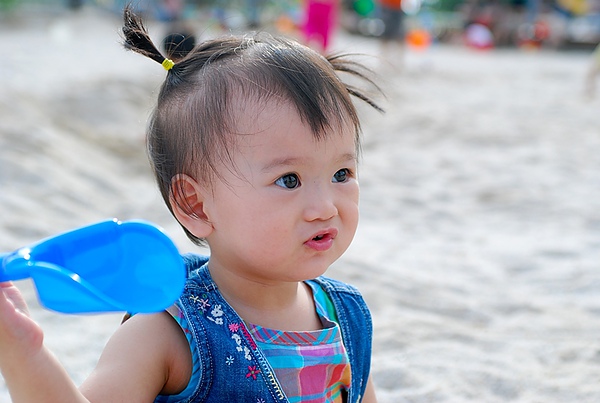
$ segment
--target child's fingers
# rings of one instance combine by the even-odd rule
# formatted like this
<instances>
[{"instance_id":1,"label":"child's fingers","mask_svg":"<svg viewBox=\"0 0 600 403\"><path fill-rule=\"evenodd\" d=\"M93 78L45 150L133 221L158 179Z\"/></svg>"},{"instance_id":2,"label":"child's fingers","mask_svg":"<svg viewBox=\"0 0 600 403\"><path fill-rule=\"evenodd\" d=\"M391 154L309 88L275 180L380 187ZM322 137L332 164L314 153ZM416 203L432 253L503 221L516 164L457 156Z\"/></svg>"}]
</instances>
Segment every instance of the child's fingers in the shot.
<instances>
[{"instance_id":1,"label":"child's fingers","mask_svg":"<svg viewBox=\"0 0 600 403\"><path fill-rule=\"evenodd\" d=\"M14 286L12 282L10 281L6 281L8 282L0 282L0 289L9 288Z\"/></svg>"},{"instance_id":2,"label":"child's fingers","mask_svg":"<svg viewBox=\"0 0 600 403\"><path fill-rule=\"evenodd\" d=\"M6 304L10 302L10 297L6 294L9 294L13 292L11 290L13 286L12 282L3 282L1 283L0 284L0 306L4 307Z\"/></svg>"},{"instance_id":3,"label":"child's fingers","mask_svg":"<svg viewBox=\"0 0 600 403\"><path fill-rule=\"evenodd\" d=\"M43 339L43 333L40 327L29 316L27 305L21 293L15 285L9 282L0 283L0 361L10 356L21 354L25 351L37 351L41 347Z\"/></svg>"},{"instance_id":4,"label":"child's fingers","mask_svg":"<svg viewBox=\"0 0 600 403\"><path fill-rule=\"evenodd\" d=\"M0 285L0 296L2 305L3 307L7 303L11 304L15 309L27 315L29 315L28 307L21 293L15 285L11 282L2 282Z\"/></svg>"}]
</instances>

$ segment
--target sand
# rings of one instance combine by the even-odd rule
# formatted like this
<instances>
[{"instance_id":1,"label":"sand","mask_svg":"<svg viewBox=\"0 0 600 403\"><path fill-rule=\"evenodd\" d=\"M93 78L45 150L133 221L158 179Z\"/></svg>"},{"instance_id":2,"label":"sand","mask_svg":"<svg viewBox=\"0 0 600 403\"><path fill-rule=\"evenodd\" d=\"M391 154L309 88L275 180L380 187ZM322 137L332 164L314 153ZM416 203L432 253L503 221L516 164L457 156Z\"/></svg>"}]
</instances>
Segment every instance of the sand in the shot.
<instances>
[{"instance_id":1,"label":"sand","mask_svg":"<svg viewBox=\"0 0 600 403\"><path fill-rule=\"evenodd\" d=\"M588 52L524 51L510 48L481 53L455 45L435 45L423 52L408 51L401 69L374 57L366 59L379 71L388 99L381 101L387 112L384 116L361 106L365 142L360 174L362 216L355 242L344 256L327 274L358 285L371 307L374 320L373 376L381 402L600 402L600 100L582 97L585 72L590 61ZM154 185L144 151L144 126L165 71L145 58L123 51L118 44L119 17L91 9L75 14L64 12L0 21L0 89L0 251L10 251L56 233L112 217L150 220L163 227L183 251L194 250L167 211ZM29 282L20 283L30 303L33 315L45 329L46 341L78 384L90 373L107 339L119 324L120 315L72 316L57 314L40 308ZM339 34L334 48L378 55L377 41ZM11 401L0 379L0 402ZM151 27L158 35L164 27L156 23Z\"/></svg>"}]
</instances>

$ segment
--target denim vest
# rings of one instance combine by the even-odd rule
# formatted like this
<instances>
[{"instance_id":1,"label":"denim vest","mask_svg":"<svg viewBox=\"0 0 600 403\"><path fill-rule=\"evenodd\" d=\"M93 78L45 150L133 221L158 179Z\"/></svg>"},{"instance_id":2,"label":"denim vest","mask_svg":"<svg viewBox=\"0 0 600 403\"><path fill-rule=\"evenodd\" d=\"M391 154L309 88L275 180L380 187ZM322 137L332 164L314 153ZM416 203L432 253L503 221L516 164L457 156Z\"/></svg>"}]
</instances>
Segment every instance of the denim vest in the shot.
<instances>
[{"instance_id":1,"label":"denim vest","mask_svg":"<svg viewBox=\"0 0 600 403\"><path fill-rule=\"evenodd\" d=\"M183 312L188 322L190 332L195 340L200 361L200 380L191 397L181 401L182 403L205 402L215 402L284 403L288 402L271 366L249 333L243 321L221 295L212 279L208 270L208 257L190 254L186 254L184 258L189 274L184 290L177 304ZM352 403L361 401L368 379L370 370L372 327L371 317L368 309L358 290L341 282L323 277L313 280L327 292L335 307L344 343L350 360L352 379L347 401Z\"/></svg>"}]
</instances>

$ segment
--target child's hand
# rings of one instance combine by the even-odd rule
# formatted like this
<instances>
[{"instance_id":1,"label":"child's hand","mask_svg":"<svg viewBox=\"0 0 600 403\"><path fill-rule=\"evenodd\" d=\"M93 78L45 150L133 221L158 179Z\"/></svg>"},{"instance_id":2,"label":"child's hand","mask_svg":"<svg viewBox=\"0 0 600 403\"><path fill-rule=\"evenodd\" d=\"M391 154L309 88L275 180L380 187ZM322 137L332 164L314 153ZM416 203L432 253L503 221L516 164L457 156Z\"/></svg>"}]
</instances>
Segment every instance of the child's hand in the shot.
<instances>
[{"instance_id":1,"label":"child's hand","mask_svg":"<svg viewBox=\"0 0 600 403\"><path fill-rule=\"evenodd\" d=\"M43 333L39 325L30 318L28 308L24 299L20 291L10 282L0 283L0 364L3 364L12 357L17 357L21 354L34 353L42 349Z\"/></svg>"},{"instance_id":2,"label":"child's hand","mask_svg":"<svg viewBox=\"0 0 600 403\"><path fill-rule=\"evenodd\" d=\"M43 333L41 327L30 317L26 303L20 291L10 282L0 283L0 369L11 396L12 402L73 402L90 403L79 391L67 373L52 353L43 347Z\"/></svg>"}]
</instances>

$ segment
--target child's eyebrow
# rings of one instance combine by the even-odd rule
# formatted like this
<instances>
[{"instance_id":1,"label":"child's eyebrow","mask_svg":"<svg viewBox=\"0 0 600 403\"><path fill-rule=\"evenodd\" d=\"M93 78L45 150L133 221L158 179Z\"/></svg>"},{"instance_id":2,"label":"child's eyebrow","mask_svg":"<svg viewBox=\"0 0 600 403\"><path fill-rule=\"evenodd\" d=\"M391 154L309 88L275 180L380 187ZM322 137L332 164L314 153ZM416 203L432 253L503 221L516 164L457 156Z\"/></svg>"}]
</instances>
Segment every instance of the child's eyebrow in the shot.
<instances>
[{"instance_id":1,"label":"child's eyebrow","mask_svg":"<svg viewBox=\"0 0 600 403\"><path fill-rule=\"evenodd\" d=\"M336 164L352 163L357 164L358 160L356 153L352 152L353 153L348 152L341 155L335 161Z\"/></svg>"},{"instance_id":2,"label":"child's eyebrow","mask_svg":"<svg viewBox=\"0 0 600 403\"><path fill-rule=\"evenodd\" d=\"M272 160L262 168L262 171L265 172L271 171L276 168L296 165L301 163L305 160L303 158L293 157L284 157L282 158L277 158Z\"/></svg>"},{"instance_id":3,"label":"child's eyebrow","mask_svg":"<svg viewBox=\"0 0 600 403\"><path fill-rule=\"evenodd\" d=\"M341 155L337 162L341 163L345 162L349 162L349 161L353 162L357 162L358 160L358 158L355 152L349 152Z\"/></svg>"},{"instance_id":4,"label":"child's eyebrow","mask_svg":"<svg viewBox=\"0 0 600 403\"><path fill-rule=\"evenodd\" d=\"M292 157L283 157L281 158L277 158L272 160L262 168L262 172L267 172L271 171L276 168L292 166L301 164L306 162L306 158ZM356 163L358 160L356 153L352 152L347 152L349 153L344 153L334 160L336 164L340 164L349 162Z\"/></svg>"}]
</instances>

